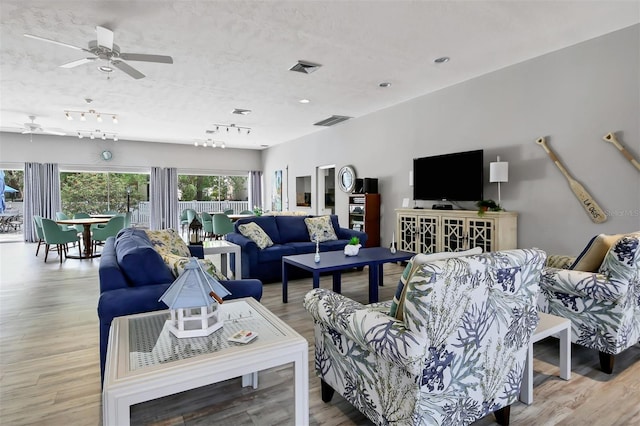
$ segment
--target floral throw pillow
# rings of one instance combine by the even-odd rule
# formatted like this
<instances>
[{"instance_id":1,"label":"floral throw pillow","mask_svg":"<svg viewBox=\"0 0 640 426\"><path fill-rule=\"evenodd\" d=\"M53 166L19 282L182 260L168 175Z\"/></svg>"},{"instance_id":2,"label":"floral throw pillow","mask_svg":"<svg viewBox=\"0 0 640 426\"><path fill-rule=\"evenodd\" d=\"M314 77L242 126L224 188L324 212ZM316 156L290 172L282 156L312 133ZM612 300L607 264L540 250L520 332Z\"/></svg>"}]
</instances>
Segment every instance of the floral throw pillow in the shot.
<instances>
[{"instance_id":1,"label":"floral throw pillow","mask_svg":"<svg viewBox=\"0 0 640 426\"><path fill-rule=\"evenodd\" d=\"M184 270L184 268L190 261L191 257L184 257L171 254L161 255L165 263L169 268L176 279ZM219 281L229 279L221 273L209 259L197 259L204 271L212 276Z\"/></svg>"},{"instance_id":2,"label":"floral throw pillow","mask_svg":"<svg viewBox=\"0 0 640 426\"><path fill-rule=\"evenodd\" d=\"M190 257L191 254L187 245L174 228L168 228L170 229L156 230L145 230L146 233L154 247L161 255L166 254L171 254L184 257Z\"/></svg>"},{"instance_id":3,"label":"floral throw pillow","mask_svg":"<svg viewBox=\"0 0 640 426\"><path fill-rule=\"evenodd\" d=\"M316 240L320 242L330 241L339 239L337 237L329 216L321 216L317 217L304 218L309 234L311 242L316 242Z\"/></svg>"},{"instance_id":4,"label":"floral throw pillow","mask_svg":"<svg viewBox=\"0 0 640 426\"><path fill-rule=\"evenodd\" d=\"M272 246L274 243L266 233L259 225L254 222L251 222L237 226L239 230L241 234L255 242L258 247L262 249Z\"/></svg>"}]
</instances>

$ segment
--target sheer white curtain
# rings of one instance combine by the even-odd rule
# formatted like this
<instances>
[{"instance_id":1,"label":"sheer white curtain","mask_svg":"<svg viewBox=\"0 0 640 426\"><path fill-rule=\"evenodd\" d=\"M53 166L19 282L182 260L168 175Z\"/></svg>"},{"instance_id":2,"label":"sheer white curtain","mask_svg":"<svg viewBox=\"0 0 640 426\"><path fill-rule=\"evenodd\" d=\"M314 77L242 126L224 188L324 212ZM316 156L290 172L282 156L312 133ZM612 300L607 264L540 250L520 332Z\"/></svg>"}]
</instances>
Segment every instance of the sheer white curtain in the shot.
<instances>
[{"instance_id":1,"label":"sheer white curtain","mask_svg":"<svg viewBox=\"0 0 640 426\"><path fill-rule=\"evenodd\" d=\"M41 164L39 163L25 163L24 174L24 196L23 215L24 237L25 241L30 242L37 242L37 237L33 220L33 216L38 215L48 218L55 218L55 213L61 210L61 201L59 168L58 164L52 163Z\"/></svg>"},{"instance_id":2,"label":"sheer white curtain","mask_svg":"<svg viewBox=\"0 0 640 426\"><path fill-rule=\"evenodd\" d=\"M178 204L178 178L177 169L173 168L169 168L163 169L159 167L152 167L150 177L150 229L154 230L172 228L179 230L180 220L180 214Z\"/></svg>"},{"instance_id":3,"label":"sheer white curtain","mask_svg":"<svg viewBox=\"0 0 640 426\"><path fill-rule=\"evenodd\" d=\"M254 206L262 207L262 171L249 171L249 192L248 197L249 205L249 209L253 209Z\"/></svg>"},{"instance_id":4,"label":"sheer white curtain","mask_svg":"<svg viewBox=\"0 0 640 426\"><path fill-rule=\"evenodd\" d=\"M34 215L41 215L42 208L41 181L41 171L39 163L25 163L24 174L24 195L23 215L24 237L25 241L30 242L37 242L37 238L33 218Z\"/></svg>"},{"instance_id":5,"label":"sheer white curtain","mask_svg":"<svg viewBox=\"0 0 640 426\"><path fill-rule=\"evenodd\" d=\"M165 223L165 228L173 228L179 231L180 229L180 216L178 200L178 174L176 168L166 168L164 171L164 182L165 186L163 208Z\"/></svg>"},{"instance_id":6,"label":"sheer white curtain","mask_svg":"<svg viewBox=\"0 0 640 426\"><path fill-rule=\"evenodd\" d=\"M161 229L164 227L163 214L163 179L162 168L158 167L152 167L150 174L150 229L153 230Z\"/></svg>"},{"instance_id":7,"label":"sheer white curtain","mask_svg":"<svg viewBox=\"0 0 640 426\"><path fill-rule=\"evenodd\" d=\"M61 211L60 177L58 164L50 163L46 163L41 166L42 188L42 205L41 216L48 218L56 218L56 212Z\"/></svg>"}]
</instances>

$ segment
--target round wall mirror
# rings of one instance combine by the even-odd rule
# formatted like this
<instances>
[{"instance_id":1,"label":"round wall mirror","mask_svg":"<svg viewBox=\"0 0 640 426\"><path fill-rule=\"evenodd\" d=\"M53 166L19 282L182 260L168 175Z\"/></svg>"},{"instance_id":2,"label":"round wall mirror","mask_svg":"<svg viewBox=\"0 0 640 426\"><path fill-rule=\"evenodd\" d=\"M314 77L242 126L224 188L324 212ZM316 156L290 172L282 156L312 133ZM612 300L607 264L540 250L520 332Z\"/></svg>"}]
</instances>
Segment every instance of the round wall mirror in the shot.
<instances>
[{"instance_id":1,"label":"round wall mirror","mask_svg":"<svg viewBox=\"0 0 640 426\"><path fill-rule=\"evenodd\" d=\"M344 192L348 193L352 192L355 186L356 178L356 174L354 168L351 166L345 166L340 169L338 176L338 181L340 189Z\"/></svg>"},{"instance_id":2,"label":"round wall mirror","mask_svg":"<svg viewBox=\"0 0 640 426\"><path fill-rule=\"evenodd\" d=\"M112 159L112 155L111 151L107 150L103 150L105 151L102 151L101 156L104 161L109 161Z\"/></svg>"}]
</instances>

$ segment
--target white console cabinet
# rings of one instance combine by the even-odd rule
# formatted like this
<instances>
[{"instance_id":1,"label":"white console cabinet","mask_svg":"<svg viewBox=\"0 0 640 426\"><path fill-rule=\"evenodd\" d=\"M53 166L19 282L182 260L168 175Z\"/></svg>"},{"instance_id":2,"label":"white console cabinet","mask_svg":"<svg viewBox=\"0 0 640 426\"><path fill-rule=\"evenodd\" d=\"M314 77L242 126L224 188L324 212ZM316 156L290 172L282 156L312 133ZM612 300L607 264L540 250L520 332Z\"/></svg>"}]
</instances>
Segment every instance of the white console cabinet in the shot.
<instances>
[{"instance_id":1,"label":"white console cabinet","mask_svg":"<svg viewBox=\"0 0 640 426\"><path fill-rule=\"evenodd\" d=\"M478 216L477 211L459 210L401 209L397 209L397 222L398 250L418 253L431 253L461 251L480 246L484 252L513 249L517 248L517 212L487 212L482 216Z\"/></svg>"}]
</instances>

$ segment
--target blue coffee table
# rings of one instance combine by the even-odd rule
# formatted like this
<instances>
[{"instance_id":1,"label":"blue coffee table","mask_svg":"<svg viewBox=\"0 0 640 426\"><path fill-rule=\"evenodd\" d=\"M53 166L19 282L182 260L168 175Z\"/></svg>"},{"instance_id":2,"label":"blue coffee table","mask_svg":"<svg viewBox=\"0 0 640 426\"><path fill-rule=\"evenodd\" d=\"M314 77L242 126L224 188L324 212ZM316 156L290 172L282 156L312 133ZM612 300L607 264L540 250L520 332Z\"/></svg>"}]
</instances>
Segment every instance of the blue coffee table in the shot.
<instances>
[{"instance_id":1,"label":"blue coffee table","mask_svg":"<svg viewBox=\"0 0 640 426\"><path fill-rule=\"evenodd\" d=\"M282 265L283 303L288 303L288 273L289 265L311 272L313 276L313 288L319 288L320 273L333 272L333 292L341 293L341 271L348 269L369 266L369 303L378 302L378 286L383 284L383 263L406 261L412 258L415 254L398 250L394 255L388 248L380 247L362 248L357 256L347 256L341 251L320 252L320 263L314 263L315 253L287 256L282 257Z\"/></svg>"}]
</instances>

